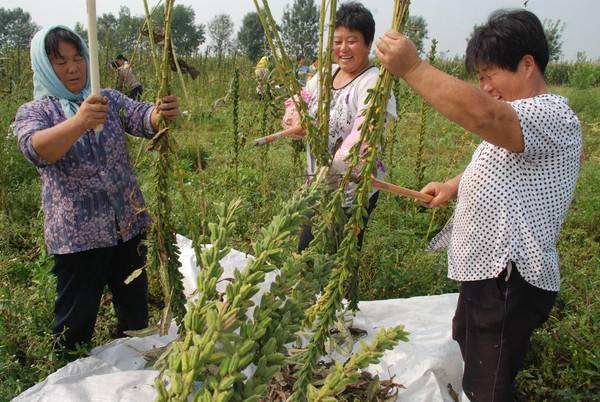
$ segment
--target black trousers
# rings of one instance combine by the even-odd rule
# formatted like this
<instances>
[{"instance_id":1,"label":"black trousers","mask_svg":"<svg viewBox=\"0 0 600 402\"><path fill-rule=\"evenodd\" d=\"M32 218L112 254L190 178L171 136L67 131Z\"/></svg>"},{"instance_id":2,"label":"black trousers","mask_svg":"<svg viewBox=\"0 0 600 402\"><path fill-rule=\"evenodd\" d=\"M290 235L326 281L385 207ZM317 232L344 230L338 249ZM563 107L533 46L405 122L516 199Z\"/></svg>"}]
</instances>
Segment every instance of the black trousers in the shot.
<instances>
[{"instance_id":1,"label":"black trousers","mask_svg":"<svg viewBox=\"0 0 600 402\"><path fill-rule=\"evenodd\" d=\"M497 278L477 281L461 282L458 303L453 322L453 337L459 344L464 362L463 389L470 401L487 402L511 402L515 400L515 378L522 365L533 331L546 321L554 304L557 293L538 288L526 282L521 276L513 262L508 282L506 269Z\"/></svg>"},{"instance_id":2,"label":"black trousers","mask_svg":"<svg viewBox=\"0 0 600 402\"><path fill-rule=\"evenodd\" d=\"M312 226L310 222L309 222L302 225L299 236L298 247L298 252L300 253L307 248L314 237L312 233ZM363 242L364 235L370 215L377 205L377 201L379 196L379 190L370 197L369 201L369 205L367 207L367 215L363 219L363 228L358 235L358 249L361 250ZM349 213L349 208L344 208L346 215Z\"/></svg>"},{"instance_id":3,"label":"black trousers","mask_svg":"<svg viewBox=\"0 0 600 402\"><path fill-rule=\"evenodd\" d=\"M143 90L143 86L138 86L134 88L133 88L129 94L127 95L132 99L133 99L137 101L140 101Z\"/></svg>"},{"instance_id":4,"label":"black trousers","mask_svg":"<svg viewBox=\"0 0 600 402\"><path fill-rule=\"evenodd\" d=\"M123 282L133 271L144 266L146 257L146 251L142 243L143 235L139 235L126 242L119 242L116 246L89 250L70 254L54 255L55 264L53 270L57 280L57 296L55 304L55 319L53 325L53 332L61 346L68 349L73 349L76 343L89 342L92 337L103 290L107 285L112 294L112 302L117 318L117 336L123 336L123 331L143 329L148 325L148 283L145 271L128 285Z\"/></svg>"}]
</instances>

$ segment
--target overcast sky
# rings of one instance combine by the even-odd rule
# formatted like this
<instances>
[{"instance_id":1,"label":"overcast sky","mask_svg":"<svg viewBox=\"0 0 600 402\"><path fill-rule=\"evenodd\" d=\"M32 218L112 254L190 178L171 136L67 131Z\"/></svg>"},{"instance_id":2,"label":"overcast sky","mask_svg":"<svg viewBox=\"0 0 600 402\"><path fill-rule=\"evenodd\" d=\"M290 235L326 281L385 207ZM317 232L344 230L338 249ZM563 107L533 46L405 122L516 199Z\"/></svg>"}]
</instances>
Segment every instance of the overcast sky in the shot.
<instances>
[{"instance_id":1,"label":"overcast sky","mask_svg":"<svg viewBox=\"0 0 600 402\"><path fill-rule=\"evenodd\" d=\"M449 56L463 55L466 45L466 39L475 24L481 24L494 9L505 7L522 7L525 0L412 0L410 14L423 16L428 24L429 38L436 38L439 42L437 51L444 52ZM527 7L542 20L548 18L565 22L566 26L563 35L563 57L568 60L574 60L578 51L584 51L590 59L600 59L600 0L529 0ZM36 23L42 26L61 23L72 27L78 21L86 24L85 0L0 0L0 7L9 8L20 7L29 12ZM253 0L177 0L176 4L191 5L195 10L197 22L205 24L218 14L225 13L231 16L235 24L235 33L239 29L243 16L254 9ZM376 36L381 35L390 25L393 0L364 0L362 1L374 14L377 27ZM143 15L143 0L97 0L97 15L110 12L117 14L120 6L124 5L130 8L133 15ZM293 0L271 0L269 3L275 18L279 21L286 5L291 4ZM151 6L156 4L156 0L148 0ZM320 4L319 0L314 2Z\"/></svg>"}]
</instances>

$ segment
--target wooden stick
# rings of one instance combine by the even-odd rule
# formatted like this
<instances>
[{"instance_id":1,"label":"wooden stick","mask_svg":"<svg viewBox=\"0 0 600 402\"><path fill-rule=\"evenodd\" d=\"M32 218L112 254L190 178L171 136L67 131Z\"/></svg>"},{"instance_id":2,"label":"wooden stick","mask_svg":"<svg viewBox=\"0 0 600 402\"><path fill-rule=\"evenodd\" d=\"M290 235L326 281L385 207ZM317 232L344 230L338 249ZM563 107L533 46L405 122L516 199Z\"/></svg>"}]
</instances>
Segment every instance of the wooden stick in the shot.
<instances>
[{"instance_id":1,"label":"wooden stick","mask_svg":"<svg viewBox=\"0 0 600 402\"><path fill-rule=\"evenodd\" d=\"M253 143L256 146L267 144L288 136L300 134L304 131L301 126L295 126L290 128L289 128L267 136L255 139Z\"/></svg>"},{"instance_id":2,"label":"wooden stick","mask_svg":"<svg viewBox=\"0 0 600 402\"><path fill-rule=\"evenodd\" d=\"M373 189L374 188L401 195L421 201L427 203L432 202L433 196L416 191L389 183L380 180L373 176L371 176Z\"/></svg>"},{"instance_id":3,"label":"wooden stick","mask_svg":"<svg viewBox=\"0 0 600 402\"><path fill-rule=\"evenodd\" d=\"M96 6L96 0L87 0L88 27L89 59L89 65L91 88L92 95L100 95L100 78L99 69L98 50L97 29ZM98 133L102 131L102 125L100 125L94 129Z\"/></svg>"}]
</instances>

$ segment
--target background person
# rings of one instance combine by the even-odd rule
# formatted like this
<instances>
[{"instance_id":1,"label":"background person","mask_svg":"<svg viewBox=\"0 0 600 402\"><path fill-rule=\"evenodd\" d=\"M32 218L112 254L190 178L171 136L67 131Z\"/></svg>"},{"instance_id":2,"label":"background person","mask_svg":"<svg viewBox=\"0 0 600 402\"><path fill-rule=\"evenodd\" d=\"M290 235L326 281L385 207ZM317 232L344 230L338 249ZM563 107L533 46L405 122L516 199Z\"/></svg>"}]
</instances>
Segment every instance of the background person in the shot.
<instances>
[{"instance_id":1,"label":"background person","mask_svg":"<svg viewBox=\"0 0 600 402\"><path fill-rule=\"evenodd\" d=\"M309 71L309 67L305 65L305 57L301 54L299 54L296 58L296 62L297 62L295 71L297 79L301 86L303 87L306 85L307 81L307 75Z\"/></svg>"},{"instance_id":2,"label":"background person","mask_svg":"<svg viewBox=\"0 0 600 402\"><path fill-rule=\"evenodd\" d=\"M369 90L375 87L379 73L378 68L372 65L368 59L375 32L375 23L371 12L361 4L354 2L345 2L337 10L333 44L333 51L336 63L332 68L332 82L328 145L328 149L333 158L332 166L330 172L334 175L342 175L349 166L345 160L351 147L359 140L360 126L364 120L363 111L366 107L365 103ZM308 110L311 116L316 116L318 104L318 76L314 76L306 85L308 105ZM294 109L291 99L286 102L288 109L283 121L284 129L299 125L299 115ZM298 247L299 252L304 250L313 238L310 224L306 224L301 230ZM357 184L351 182L346 189L345 209L350 207ZM378 191L371 192L367 209L369 215L375 208L378 197ZM387 106L387 116L395 117L395 101L392 95ZM358 237L358 248L362 246L363 237L368 219L368 215L364 221L363 229ZM383 178L383 165L378 162L378 177ZM294 138L300 140L301 135Z\"/></svg>"},{"instance_id":3,"label":"background person","mask_svg":"<svg viewBox=\"0 0 600 402\"><path fill-rule=\"evenodd\" d=\"M144 210L144 200L128 160L125 133L151 138L157 130L159 114L172 121L180 113L176 96L163 97L159 106L137 102L112 89L103 89L101 95L90 95L88 50L79 36L65 26L52 26L37 32L30 43L34 90L34 100L21 106L16 114L15 125L20 150L35 166L41 177L42 203L45 216L44 232L47 248L54 258L53 272L57 279L57 293L53 331L62 346L71 349L78 343L91 341L103 289L108 285L117 319L117 335L122 336L124 331L142 329L148 325L147 277L145 272L127 285L123 282L132 272L145 265L144 232L151 220ZM103 130L97 133L92 130L102 124Z\"/></svg>"},{"instance_id":4,"label":"background person","mask_svg":"<svg viewBox=\"0 0 600 402\"><path fill-rule=\"evenodd\" d=\"M572 198L578 174L581 149L581 131L579 121L565 98L548 93L543 75L550 56L542 25L535 15L525 10L500 10L491 15L486 24L475 29L466 51L467 70L477 73L480 89L446 74L422 61L410 39L396 32L389 32L377 41L377 54L384 67L401 78L437 110L450 119L483 139L464 172L444 183L431 182L421 191L435 197L428 206L437 208L457 196L457 201L452 223L434 239L434 243L448 246L448 277L460 281L459 299L453 322L453 338L459 343L464 361L463 390L472 401L514 401L514 379L522 364L532 332L546 320L553 305L560 285L559 263L556 245L562 223Z\"/></svg>"},{"instance_id":5,"label":"background person","mask_svg":"<svg viewBox=\"0 0 600 402\"><path fill-rule=\"evenodd\" d=\"M310 81L317 72L318 68L318 56L308 68L307 77L307 82Z\"/></svg>"},{"instance_id":6,"label":"background person","mask_svg":"<svg viewBox=\"0 0 600 402\"><path fill-rule=\"evenodd\" d=\"M129 97L135 100L140 100L143 91L143 87L142 85L135 75L127 59L123 55L119 54L116 58L113 67L116 65L117 73L117 79L115 88Z\"/></svg>"},{"instance_id":7,"label":"background person","mask_svg":"<svg viewBox=\"0 0 600 402\"><path fill-rule=\"evenodd\" d=\"M268 56L264 55L257 63L255 67L255 76L257 83L256 88L256 92L259 97L262 97L266 80L268 79L269 69L269 60Z\"/></svg>"}]
</instances>

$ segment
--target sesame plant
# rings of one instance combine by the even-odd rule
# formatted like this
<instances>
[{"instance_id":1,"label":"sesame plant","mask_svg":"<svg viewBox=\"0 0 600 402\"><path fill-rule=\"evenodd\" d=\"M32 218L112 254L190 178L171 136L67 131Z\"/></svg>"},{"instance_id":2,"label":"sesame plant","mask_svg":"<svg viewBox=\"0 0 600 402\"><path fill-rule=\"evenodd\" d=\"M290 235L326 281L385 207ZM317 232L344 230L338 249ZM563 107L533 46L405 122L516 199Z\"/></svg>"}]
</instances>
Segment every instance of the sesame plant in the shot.
<instances>
[{"instance_id":1,"label":"sesame plant","mask_svg":"<svg viewBox=\"0 0 600 402\"><path fill-rule=\"evenodd\" d=\"M290 235L310 212L315 203L319 200L325 173L324 169L305 191L297 194L281 207L281 211L261 233L253 248L254 259L250 260L242 271L238 271L222 296L216 289L217 282L224 272L219 262L231 249L225 245L234 228L234 219L240 203L234 200L228 207L221 205L218 222L209 225L211 246L202 248L199 255L199 264L202 268L197 279L197 299L189 304L179 339L171 344L161 374L156 381L158 400L186 400L190 396L199 401L259 400L266 395L272 377L286 366L297 366L296 356L290 353L287 345L295 341L304 321L306 309L315 302L317 292L326 280L331 264L319 254L287 255L284 248L293 239ZM331 400L331 395L337 395L358 378L357 370L375 362L384 350L392 348L400 339L406 340L406 334L401 327L381 331L370 346L363 345L362 349L344 365L338 366L328 375L322 392L314 394L315 385L311 385L309 400ZM259 304L255 305L251 300L268 273L275 271L277 267L281 267L267 292L263 294ZM247 370L252 365L254 373L250 376Z\"/></svg>"},{"instance_id":2,"label":"sesame plant","mask_svg":"<svg viewBox=\"0 0 600 402\"><path fill-rule=\"evenodd\" d=\"M323 354L328 331L336 319L336 311L342 308L343 298L348 295L350 309L356 309L358 304L358 260L357 237L363 225L363 219L371 186L370 177L376 173L378 149L383 144L383 130L385 125L386 107L391 90L392 78L389 72L382 68L375 87L367 98L368 107L361 129L360 139L350 152L348 168L338 188L333 194L330 206L330 216L339 216L339 210L345 198L345 186L351 180L358 180L358 186L348 219L344 226L343 238L335 255L335 263L328 283L318 301L308 313L307 324L315 323L314 333L302 358L301 368L294 389L292 400L300 401L305 398L319 357ZM394 6L392 29L403 31L408 12L409 2L396 0ZM321 220L316 231L318 234L311 244L315 243L322 242L320 234L326 232L327 220ZM356 178L353 172L362 158L360 170Z\"/></svg>"},{"instance_id":3,"label":"sesame plant","mask_svg":"<svg viewBox=\"0 0 600 402\"><path fill-rule=\"evenodd\" d=\"M261 102L260 129L259 127L260 136L267 135L269 124L269 110L272 105L272 97L268 80L263 86L264 89L263 102ZM269 144L261 148L260 151L259 165L261 173L261 178L260 187L262 198L266 200L267 194L269 164L265 162L268 160Z\"/></svg>"},{"instance_id":4,"label":"sesame plant","mask_svg":"<svg viewBox=\"0 0 600 402\"><path fill-rule=\"evenodd\" d=\"M216 284L223 271L218 262L230 250L225 246L236 208L235 204L221 211L219 224L210 226L212 248L201 250L198 260L202 269L198 278L198 299L189 304L179 339L170 346L163 369L156 382L160 400L185 400L190 396L199 401L259 400L267 394L270 379L285 366L294 373L290 401L317 401L332 400L360 377L357 371L378 360L384 350L392 348L399 340L406 340L407 334L401 326L380 332L370 346L366 346L343 365L336 364L318 391L313 381L318 360L326 353L325 344L343 306L344 295L352 294L351 307L356 309L358 298L356 290L352 288L352 277L357 274L357 239L370 189L370 178L376 171L378 148L382 145L387 101L390 94L392 80L389 73L382 70L376 86L368 98L369 105L361 131L361 142L351 150L350 166L335 192L322 191L327 169L323 168L302 195L295 196L285 204L253 245L253 258L242 271L238 271L223 296L217 293ZM315 237L308 251L298 255L285 253L283 245L289 243L301 222L307 219L316 208L322 212L315 226ZM345 224L342 211L346 184L351 180L358 180L359 188L349 218ZM267 273L274 271L276 267L281 267L277 277L257 306L250 300L257 292ZM396 0L392 27L402 30L407 14L408 2ZM264 13L261 18L266 31L278 40L277 27L273 24L267 4L263 1ZM309 338L297 354L290 352L285 346L297 339L301 328L309 334ZM291 66L280 43L280 57L276 61L278 67L291 72ZM296 104L304 124L310 121L304 103L297 99ZM330 37L335 19L335 2L330 2ZM328 123L329 107L320 108L320 117L325 116ZM363 161L356 179L352 170ZM289 83L290 89L299 91L295 80ZM329 102L322 89L319 101ZM251 376L247 370L252 363L255 370ZM252 317L247 312L254 306ZM316 299L320 288L323 294ZM361 144L368 145L361 152ZM329 39L328 54L332 46Z\"/></svg>"},{"instance_id":5,"label":"sesame plant","mask_svg":"<svg viewBox=\"0 0 600 402\"><path fill-rule=\"evenodd\" d=\"M238 188L239 184L239 166L241 142L241 136L239 130L239 97L240 99L239 90L239 69L235 68L231 86L232 106L232 126L233 148L233 162L235 174L235 187Z\"/></svg>"},{"instance_id":6,"label":"sesame plant","mask_svg":"<svg viewBox=\"0 0 600 402\"><path fill-rule=\"evenodd\" d=\"M422 188L424 184L424 177L425 165L423 164L424 144L428 113L430 109L430 107L424 99L421 99L420 112L420 122L418 136L418 141L414 172L415 172L415 182L417 188ZM432 65L435 59L437 44L438 43L436 39L432 39L430 50L428 57L428 63Z\"/></svg>"},{"instance_id":7,"label":"sesame plant","mask_svg":"<svg viewBox=\"0 0 600 402\"><path fill-rule=\"evenodd\" d=\"M259 17L265 33L265 36L275 63L275 68L283 82L288 94L299 94L301 89L299 84L295 77L294 71L292 63L287 54L279 33L279 28L271 13L267 0L261 0L262 9L257 0L253 0ZM302 102L299 96L292 96L291 98L297 111L300 113L300 123L305 133L310 151L315 157L318 164L322 166L327 166L330 161L330 156L327 149L328 127L320 123L320 119L325 117L322 113L318 116L317 125L313 120L308 113L307 107L306 103ZM320 68L320 72L331 79L331 64L326 65L322 68ZM321 104L323 94L321 91L319 102Z\"/></svg>"},{"instance_id":8,"label":"sesame plant","mask_svg":"<svg viewBox=\"0 0 600 402\"><path fill-rule=\"evenodd\" d=\"M160 334L166 334L171 322L171 316L175 318L176 322L180 323L185 313L185 297L183 291L182 276L179 270L179 251L176 243L175 230L171 217L172 203L169 196L173 183L173 157L174 141L169 135L169 123L164 119L159 117L159 130L150 142L148 149L156 154L151 163L152 183L149 209L153 217L153 223L148 233L148 258L147 265L158 273L165 304L159 326ZM174 0L166 0L165 7L165 34L162 52L162 60L157 73L159 77L159 88L156 97L158 101L169 93L169 45L171 38L171 16ZM146 23L151 27L149 16Z\"/></svg>"},{"instance_id":9,"label":"sesame plant","mask_svg":"<svg viewBox=\"0 0 600 402\"><path fill-rule=\"evenodd\" d=\"M397 118L391 124L391 128L386 139L382 150L386 153L386 165L393 166L397 164L396 153L397 149L396 147L400 140L405 134L406 126L405 122L406 116L417 95L400 79L393 79L392 91L396 100L396 112ZM393 169L391 169L387 175L388 180L393 182Z\"/></svg>"},{"instance_id":10,"label":"sesame plant","mask_svg":"<svg viewBox=\"0 0 600 402\"><path fill-rule=\"evenodd\" d=\"M198 260L202 268L198 277L198 299L190 303L183 323L184 329L180 339L172 344L167 359L167 364L156 384L159 394L158 400L185 400L193 391L194 381L200 381L204 385L193 397L200 401L229 400L235 395L258 398L266 392L266 383L283 363L285 356L280 352L284 345L293 340L293 335L302 321L303 299L315 297L317 289L305 289L312 281L298 283L306 263L295 255L286 259L283 246L291 240L290 235L300 222L305 218L318 195L318 188L322 180L317 180L304 194L298 194L282 206L281 211L263 231L253 247L254 259L250 260L244 270L236 273L234 279L227 287L223 301L216 289L216 284L223 272L219 262L229 251L226 243L234 226L233 219L240 203L234 202L227 208L221 207L218 224L209 225L212 246L201 250ZM279 275L271 287L271 291L263 295L260 305L255 308L251 320L246 314L253 305L250 299L256 294L267 273L274 271L278 265L282 267ZM256 372L248 382L243 370L252 363L256 363ZM163 377L168 377L168 385L163 381ZM297 297L287 297L295 292Z\"/></svg>"}]
</instances>

